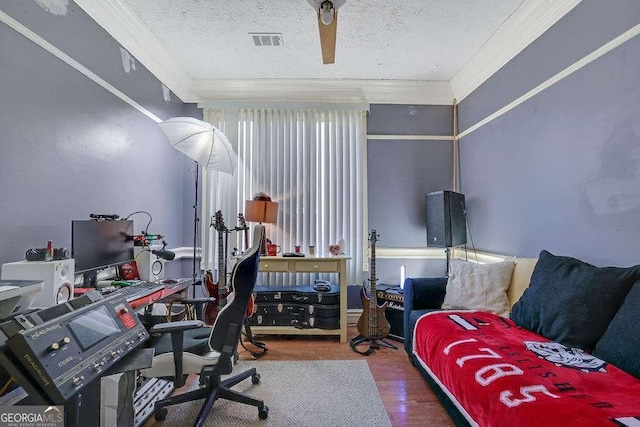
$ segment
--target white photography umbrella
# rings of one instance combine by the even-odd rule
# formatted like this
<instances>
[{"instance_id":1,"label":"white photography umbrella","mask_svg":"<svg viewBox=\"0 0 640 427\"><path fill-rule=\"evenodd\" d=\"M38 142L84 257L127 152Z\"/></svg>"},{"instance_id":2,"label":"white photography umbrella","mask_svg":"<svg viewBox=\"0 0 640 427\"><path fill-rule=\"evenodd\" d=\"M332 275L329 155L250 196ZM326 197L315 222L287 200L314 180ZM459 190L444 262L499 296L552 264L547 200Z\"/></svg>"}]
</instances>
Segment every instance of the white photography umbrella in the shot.
<instances>
[{"instance_id":1,"label":"white photography umbrella","mask_svg":"<svg viewBox=\"0 0 640 427\"><path fill-rule=\"evenodd\" d=\"M186 117L175 117L158 123L173 147L193 159L207 170L218 171L233 175L237 165L237 156L226 136L211 124L194 118Z\"/></svg>"},{"instance_id":2,"label":"white photography umbrella","mask_svg":"<svg viewBox=\"0 0 640 427\"><path fill-rule=\"evenodd\" d=\"M194 299L197 277L196 259L197 255L198 203L198 164L210 171L218 171L233 175L237 165L237 156L226 136L220 131L209 123L189 117L174 117L159 123L161 128L174 148L185 154L196 162L195 191L194 217L193 244L193 279L192 292Z\"/></svg>"}]
</instances>

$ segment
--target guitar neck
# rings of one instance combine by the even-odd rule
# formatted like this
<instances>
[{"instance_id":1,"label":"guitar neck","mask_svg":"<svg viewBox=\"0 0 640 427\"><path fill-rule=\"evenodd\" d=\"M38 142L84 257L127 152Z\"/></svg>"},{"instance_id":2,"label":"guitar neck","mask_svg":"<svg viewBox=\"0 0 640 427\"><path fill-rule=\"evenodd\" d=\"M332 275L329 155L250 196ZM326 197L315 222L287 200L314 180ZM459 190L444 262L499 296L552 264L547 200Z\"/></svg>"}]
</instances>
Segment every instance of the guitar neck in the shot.
<instances>
[{"instance_id":1,"label":"guitar neck","mask_svg":"<svg viewBox=\"0 0 640 427\"><path fill-rule=\"evenodd\" d=\"M377 278L376 277L376 260L375 243L372 243L371 248L370 273L370 304L373 309L377 306L376 285Z\"/></svg>"},{"instance_id":2,"label":"guitar neck","mask_svg":"<svg viewBox=\"0 0 640 427\"><path fill-rule=\"evenodd\" d=\"M219 231L218 234L218 293L220 298L222 290L222 287L226 286L226 262L224 250L224 246L223 231Z\"/></svg>"}]
</instances>

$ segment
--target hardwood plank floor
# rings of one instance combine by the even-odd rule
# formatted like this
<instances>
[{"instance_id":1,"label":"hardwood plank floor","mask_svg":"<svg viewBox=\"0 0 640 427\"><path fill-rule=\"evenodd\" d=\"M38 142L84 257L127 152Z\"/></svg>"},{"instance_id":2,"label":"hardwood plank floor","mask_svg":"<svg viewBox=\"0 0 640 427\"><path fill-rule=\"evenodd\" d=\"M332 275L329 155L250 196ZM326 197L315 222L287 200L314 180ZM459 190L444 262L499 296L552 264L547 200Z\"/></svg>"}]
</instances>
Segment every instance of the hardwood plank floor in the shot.
<instances>
[{"instance_id":1,"label":"hardwood plank floor","mask_svg":"<svg viewBox=\"0 0 640 427\"><path fill-rule=\"evenodd\" d=\"M375 351L371 356L363 356L353 352L348 344L340 344L338 337L310 336L265 336L257 337L266 344L269 350L262 360L325 360L366 359L376 382L381 397L393 426L424 426L445 427L454 426L452 421L418 371L410 362L401 342L388 341L398 346L397 350L385 348ZM239 347L239 358L245 360L254 358L249 352ZM351 338L358 335L355 326L349 326L347 335ZM144 426L160 426L163 424L154 422L152 417Z\"/></svg>"}]
</instances>

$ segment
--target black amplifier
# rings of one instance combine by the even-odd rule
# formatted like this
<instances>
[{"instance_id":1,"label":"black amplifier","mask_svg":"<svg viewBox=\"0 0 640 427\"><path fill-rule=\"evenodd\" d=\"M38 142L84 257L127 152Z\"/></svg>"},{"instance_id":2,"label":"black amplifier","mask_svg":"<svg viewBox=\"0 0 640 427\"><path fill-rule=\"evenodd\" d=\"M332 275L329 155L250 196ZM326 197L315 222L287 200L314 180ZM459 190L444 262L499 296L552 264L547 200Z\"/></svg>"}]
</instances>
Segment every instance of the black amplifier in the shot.
<instances>
[{"instance_id":1,"label":"black amplifier","mask_svg":"<svg viewBox=\"0 0 640 427\"><path fill-rule=\"evenodd\" d=\"M51 309L26 316L15 316L13 325L3 324L3 332L13 329L14 333L10 334L6 344L13 357L28 373L54 404L62 404L71 398L85 386L101 376L127 354L150 337L123 295L115 295L103 298L92 293L93 300L81 297L65 305L69 308L61 314L46 321L41 318L51 317Z\"/></svg>"},{"instance_id":2,"label":"black amplifier","mask_svg":"<svg viewBox=\"0 0 640 427\"><path fill-rule=\"evenodd\" d=\"M377 289L376 294L378 304L382 304L386 301L387 305L385 312L385 316L390 325L390 331L389 336L393 339L399 341L404 341L404 317L404 295L399 286L380 285Z\"/></svg>"}]
</instances>

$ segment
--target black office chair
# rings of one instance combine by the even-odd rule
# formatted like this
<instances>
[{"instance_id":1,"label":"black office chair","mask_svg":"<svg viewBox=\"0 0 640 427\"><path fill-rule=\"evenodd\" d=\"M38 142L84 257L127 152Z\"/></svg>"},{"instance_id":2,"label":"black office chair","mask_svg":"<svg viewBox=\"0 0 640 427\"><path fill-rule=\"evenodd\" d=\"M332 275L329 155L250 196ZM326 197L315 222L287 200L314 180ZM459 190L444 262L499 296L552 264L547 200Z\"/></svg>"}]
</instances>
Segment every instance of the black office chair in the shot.
<instances>
[{"instance_id":1,"label":"black office chair","mask_svg":"<svg viewBox=\"0 0 640 427\"><path fill-rule=\"evenodd\" d=\"M155 418L159 421L164 420L168 412L165 406L201 399L206 399L193 425L202 426L215 401L220 398L256 406L260 420L268 417L268 408L263 402L229 388L250 377L255 385L261 379L255 368L221 381L221 376L232 373L234 359L242 330L249 301L255 285L259 263L260 247L264 233L264 226L258 224L254 229L253 246L247 250L234 266L231 275L231 286L232 290L227 299L227 303L219 313L212 328L207 348L199 354L183 351L183 339L184 331L198 328L203 325L200 320L174 322L155 325L150 333L171 333L173 351L155 355L152 367L141 371L143 377L173 377L177 388L184 385L186 374L199 373L201 387L186 393L160 400L155 403Z\"/></svg>"}]
</instances>

